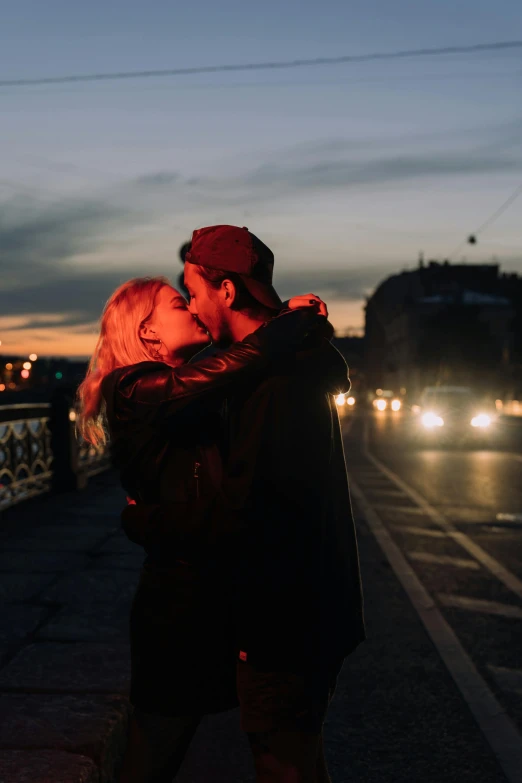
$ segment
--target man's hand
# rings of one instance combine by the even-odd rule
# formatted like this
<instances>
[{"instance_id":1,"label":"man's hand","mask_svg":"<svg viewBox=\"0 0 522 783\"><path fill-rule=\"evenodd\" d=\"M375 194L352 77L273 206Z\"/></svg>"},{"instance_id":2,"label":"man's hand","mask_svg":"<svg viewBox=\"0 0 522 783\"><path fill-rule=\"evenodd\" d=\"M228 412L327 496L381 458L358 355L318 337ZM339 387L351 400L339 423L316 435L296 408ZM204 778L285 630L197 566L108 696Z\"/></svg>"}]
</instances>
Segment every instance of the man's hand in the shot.
<instances>
[{"instance_id":1,"label":"man's hand","mask_svg":"<svg viewBox=\"0 0 522 783\"><path fill-rule=\"evenodd\" d=\"M319 297L314 294L298 295L289 300L288 305L289 309L295 309L307 307L315 307L317 314L328 317L328 312L326 304Z\"/></svg>"}]
</instances>

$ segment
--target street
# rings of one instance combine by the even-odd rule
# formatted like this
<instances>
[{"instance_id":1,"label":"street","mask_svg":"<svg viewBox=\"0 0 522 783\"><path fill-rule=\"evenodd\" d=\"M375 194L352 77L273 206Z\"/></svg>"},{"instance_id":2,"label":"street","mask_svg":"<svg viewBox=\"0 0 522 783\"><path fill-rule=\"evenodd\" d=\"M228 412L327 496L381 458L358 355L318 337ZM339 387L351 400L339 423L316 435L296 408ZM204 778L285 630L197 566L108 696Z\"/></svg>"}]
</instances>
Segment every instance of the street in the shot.
<instances>
[{"instance_id":1,"label":"street","mask_svg":"<svg viewBox=\"0 0 522 783\"><path fill-rule=\"evenodd\" d=\"M511 427L492 449L410 448L401 417L359 412L342 415L345 451L358 537L368 638L345 661L325 725L325 751L333 783L520 783L522 766L522 491L520 484L522 441L517 427ZM123 748L129 674L128 617L143 557L142 549L125 538L118 516L125 497L113 472L98 476L84 493L52 494L13 507L3 521L0 566L4 610L0 627L0 780L45 780L44 760L57 780L74 779L72 768L89 765L93 778L111 781L114 760ZM246 736L240 731L238 709L204 718L178 776L179 783L253 783L254 777Z\"/></svg>"},{"instance_id":2,"label":"street","mask_svg":"<svg viewBox=\"0 0 522 783\"><path fill-rule=\"evenodd\" d=\"M419 615L487 741L496 754L509 781L522 779L522 622L522 547L521 430L506 425L490 449L413 448L407 440L407 416L374 412L342 417L347 462L355 505L363 515ZM479 780L490 779L483 768ZM409 640L405 640L404 654L408 656ZM442 697L439 701L441 713L445 710ZM370 587L366 573L365 592Z\"/></svg>"}]
</instances>

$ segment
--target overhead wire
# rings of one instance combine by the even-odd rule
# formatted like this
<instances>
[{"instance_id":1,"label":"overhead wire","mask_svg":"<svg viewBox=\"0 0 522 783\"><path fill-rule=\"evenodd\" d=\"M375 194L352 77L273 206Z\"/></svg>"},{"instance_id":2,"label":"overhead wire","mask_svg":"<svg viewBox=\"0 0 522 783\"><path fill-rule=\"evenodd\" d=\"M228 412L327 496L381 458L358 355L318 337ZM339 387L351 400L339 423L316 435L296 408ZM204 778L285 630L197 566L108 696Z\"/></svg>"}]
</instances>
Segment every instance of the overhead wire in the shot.
<instances>
[{"instance_id":1,"label":"overhead wire","mask_svg":"<svg viewBox=\"0 0 522 783\"><path fill-rule=\"evenodd\" d=\"M522 40L515 40L458 46L450 46L386 52L295 60L191 67L183 68L77 74L48 77L10 79L0 80L0 87L4 88L83 82L164 77L209 73L266 70L284 69L353 63L456 54L466 54L490 51L498 51L522 48Z\"/></svg>"},{"instance_id":2,"label":"overhead wire","mask_svg":"<svg viewBox=\"0 0 522 783\"><path fill-rule=\"evenodd\" d=\"M363 62L456 54L465 54L489 51L498 51L522 48L522 39L511 41L492 42L463 46L452 46L406 50L334 57L251 63L140 71L111 72L66 75L62 76L0 80L0 87L19 87L84 82L96 82L114 80L149 78L209 73L285 69L323 65L347 64ZM522 183L495 212L471 235L475 237L499 217L522 192ZM464 239L447 258L451 258L459 252L468 239ZM12 184L2 180L2 184Z\"/></svg>"},{"instance_id":3,"label":"overhead wire","mask_svg":"<svg viewBox=\"0 0 522 783\"><path fill-rule=\"evenodd\" d=\"M468 237L461 241L457 246L447 257L448 261L458 254L471 237L475 238L499 217L500 217L522 192L522 182L499 207L483 222L479 228L468 235Z\"/></svg>"}]
</instances>

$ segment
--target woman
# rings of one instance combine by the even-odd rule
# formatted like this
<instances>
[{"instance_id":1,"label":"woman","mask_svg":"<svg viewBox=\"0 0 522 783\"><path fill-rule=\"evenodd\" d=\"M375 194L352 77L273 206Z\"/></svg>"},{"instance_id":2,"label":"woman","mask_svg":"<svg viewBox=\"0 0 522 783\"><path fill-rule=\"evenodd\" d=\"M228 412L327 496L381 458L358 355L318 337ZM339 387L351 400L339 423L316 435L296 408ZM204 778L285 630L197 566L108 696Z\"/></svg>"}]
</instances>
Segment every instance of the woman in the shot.
<instances>
[{"instance_id":1,"label":"woman","mask_svg":"<svg viewBox=\"0 0 522 783\"><path fill-rule=\"evenodd\" d=\"M80 407L79 428L83 437L94 445L105 441L108 429L115 462L128 495L139 503L156 504L163 516L145 542L146 558L132 606L130 621L131 663L130 701L134 708L120 782L172 780L202 715L237 707L235 675L236 663L230 596L223 567L238 531L225 531L218 511L221 470L219 405L233 385L266 369L272 359L297 349L307 333L324 324L325 319L302 309L279 315L227 350L191 363L186 362L210 343L208 334L189 312L185 299L163 278L136 278L122 285L109 299L102 316L100 336L86 376L79 390ZM312 295L291 300L290 307L301 308L312 301L326 314L325 306ZM166 759L160 731L168 731L172 737L171 755Z\"/></svg>"}]
</instances>

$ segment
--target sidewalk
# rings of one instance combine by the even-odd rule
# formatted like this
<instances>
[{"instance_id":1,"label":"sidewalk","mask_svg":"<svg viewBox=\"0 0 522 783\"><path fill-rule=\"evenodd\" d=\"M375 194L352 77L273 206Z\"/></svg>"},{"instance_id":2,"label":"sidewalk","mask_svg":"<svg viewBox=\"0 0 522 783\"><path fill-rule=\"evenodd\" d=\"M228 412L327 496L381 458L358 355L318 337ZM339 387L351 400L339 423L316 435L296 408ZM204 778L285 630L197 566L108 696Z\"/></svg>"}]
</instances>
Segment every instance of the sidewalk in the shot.
<instances>
[{"instance_id":1,"label":"sidewalk","mask_svg":"<svg viewBox=\"0 0 522 783\"><path fill-rule=\"evenodd\" d=\"M37 498L4 511L0 519L0 596L2 603L0 627L0 783L104 783L112 780L115 762L123 751L128 710L127 697L129 670L127 620L142 558L142 549L128 542L119 530L119 512L125 500L114 473L108 472L94 478L86 491Z\"/></svg>"},{"instance_id":2,"label":"sidewalk","mask_svg":"<svg viewBox=\"0 0 522 783\"><path fill-rule=\"evenodd\" d=\"M99 475L84 492L37 499L5 512L0 521L0 592L3 608L0 624L0 783L111 783L125 743L129 665L127 622L143 551L129 542L119 530L119 511L125 500L113 473ZM325 729L326 750L333 782L396 783L454 783L505 783L503 775L403 591L360 515L357 520L364 586L368 639L345 663ZM178 778L179 783L254 783L246 737L240 733L238 710L204 719Z\"/></svg>"}]
</instances>

